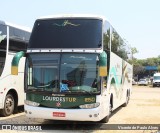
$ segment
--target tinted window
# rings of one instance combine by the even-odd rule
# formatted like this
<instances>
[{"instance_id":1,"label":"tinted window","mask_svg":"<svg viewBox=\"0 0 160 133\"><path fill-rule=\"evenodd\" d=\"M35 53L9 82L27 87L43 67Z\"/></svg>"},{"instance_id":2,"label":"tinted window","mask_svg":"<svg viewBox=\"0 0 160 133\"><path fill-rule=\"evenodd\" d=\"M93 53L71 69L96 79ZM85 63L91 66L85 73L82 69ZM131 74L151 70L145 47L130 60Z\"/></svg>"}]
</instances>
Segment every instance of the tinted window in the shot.
<instances>
[{"instance_id":1,"label":"tinted window","mask_svg":"<svg viewBox=\"0 0 160 133\"><path fill-rule=\"evenodd\" d=\"M6 25L0 25L0 50L6 50L7 42L7 29Z\"/></svg>"},{"instance_id":2,"label":"tinted window","mask_svg":"<svg viewBox=\"0 0 160 133\"><path fill-rule=\"evenodd\" d=\"M29 44L29 48L100 48L102 44L102 22L101 20L93 19L50 19L48 20L40 20L36 21L34 26Z\"/></svg>"},{"instance_id":3,"label":"tinted window","mask_svg":"<svg viewBox=\"0 0 160 133\"><path fill-rule=\"evenodd\" d=\"M104 50L109 50L110 48L110 24L107 22L105 22L103 32L103 40Z\"/></svg>"},{"instance_id":4,"label":"tinted window","mask_svg":"<svg viewBox=\"0 0 160 133\"><path fill-rule=\"evenodd\" d=\"M129 46L124 42L124 41L112 27L112 35L111 44L111 48L112 52L113 52L123 59L125 60L129 59L129 57L131 53Z\"/></svg>"},{"instance_id":5,"label":"tinted window","mask_svg":"<svg viewBox=\"0 0 160 133\"><path fill-rule=\"evenodd\" d=\"M97 63L96 59L98 58L97 55L98 54L63 54L62 56L61 63L60 80L61 84L67 85L70 90L76 91L80 90L93 91L98 91L99 89L98 84L99 86L98 74L98 70Z\"/></svg>"},{"instance_id":6,"label":"tinted window","mask_svg":"<svg viewBox=\"0 0 160 133\"><path fill-rule=\"evenodd\" d=\"M9 30L9 40L10 38L9 43L9 51L17 51L15 52L21 51L25 51L27 47L28 42L30 33L16 28L10 27Z\"/></svg>"},{"instance_id":7,"label":"tinted window","mask_svg":"<svg viewBox=\"0 0 160 133\"><path fill-rule=\"evenodd\" d=\"M6 56L6 52L7 40L7 29L6 25L0 25L0 77L2 73L4 68Z\"/></svg>"},{"instance_id":8,"label":"tinted window","mask_svg":"<svg viewBox=\"0 0 160 133\"><path fill-rule=\"evenodd\" d=\"M120 38L119 44L118 55L125 60L129 59L128 58L128 52L126 43Z\"/></svg>"},{"instance_id":9,"label":"tinted window","mask_svg":"<svg viewBox=\"0 0 160 133\"><path fill-rule=\"evenodd\" d=\"M0 77L2 73L4 68L6 56L6 52L4 51L0 51Z\"/></svg>"},{"instance_id":10,"label":"tinted window","mask_svg":"<svg viewBox=\"0 0 160 133\"><path fill-rule=\"evenodd\" d=\"M111 44L111 48L112 52L113 52L118 55L119 45L119 40L120 38L117 32L112 28L112 35Z\"/></svg>"},{"instance_id":11,"label":"tinted window","mask_svg":"<svg viewBox=\"0 0 160 133\"><path fill-rule=\"evenodd\" d=\"M28 89L35 89L40 90L42 89L46 91L53 91L53 92L58 90L58 76L60 55L58 54L30 54L32 55L28 55L27 62L27 64L26 64L28 68L27 71L28 74L26 78L28 78Z\"/></svg>"}]
</instances>

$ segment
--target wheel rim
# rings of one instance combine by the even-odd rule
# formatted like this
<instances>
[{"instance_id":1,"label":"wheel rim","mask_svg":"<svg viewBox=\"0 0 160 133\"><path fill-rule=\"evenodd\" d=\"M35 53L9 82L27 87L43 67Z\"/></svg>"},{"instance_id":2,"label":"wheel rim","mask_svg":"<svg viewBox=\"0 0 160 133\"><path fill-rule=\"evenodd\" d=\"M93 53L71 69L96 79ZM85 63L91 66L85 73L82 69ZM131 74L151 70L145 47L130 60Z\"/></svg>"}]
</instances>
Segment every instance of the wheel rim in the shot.
<instances>
[{"instance_id":1,"label":"wheel rim","mask_svg":"<svg viewBox=\"0 0 160 133\"><path fill-rule=\"evenodd\" d=\"M10 96L6 98L5 105L5 111L7 115L11 114L13 112L14 106L14 100L12 96Z\"/></svg>"}]
</instances>

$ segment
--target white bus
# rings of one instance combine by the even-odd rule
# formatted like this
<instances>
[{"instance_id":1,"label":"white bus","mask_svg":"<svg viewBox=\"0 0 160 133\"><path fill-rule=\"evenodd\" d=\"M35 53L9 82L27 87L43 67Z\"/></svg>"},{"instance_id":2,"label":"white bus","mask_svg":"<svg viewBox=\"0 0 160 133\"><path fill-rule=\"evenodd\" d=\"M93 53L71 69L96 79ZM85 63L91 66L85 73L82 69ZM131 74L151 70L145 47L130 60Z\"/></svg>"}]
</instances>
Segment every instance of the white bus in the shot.
<instances>
[{"instance_id":1,"label":"white bus","mask_svg":"<svg viewBox=\"0 0 160 133\"><path fill-rule=\"evenodd\" d=\"M122 105L126 106L129 100L132 86L132 66L127 62L129 55L128 48L125 43L108 21L103 17L91 15L62 15L58 16L50 16L37 19L34 25L27 50L25 54L26 60L25 73L25 92L26 96L25 103L25 112L27 117L60 120L87 121L100 121L107 122L112 111ZM11 72L15 74L17 73L17 65L13 65L16 70ZM19 60L19 54L18 52L14 59Z\"/></svg>"},{"instance_id":2,"label":"white bus","mask_svg":"<svg viewBox=\"0 0 160 133\"><path fill-rule=\"evenodd\" d=\"M25 28L12 24L2 21L0 21L0 111L1 115L6 116L8 116L12 114L17 108L17 106L25 104L24 103L24 72L25 58L24 58L20 61L19 68L19 72L18 76L15 76L11 75L11 64L13 56L19 51L26 51L28 40L29 42L30 33L29 29Z\"/></svg>"}]
</instances>

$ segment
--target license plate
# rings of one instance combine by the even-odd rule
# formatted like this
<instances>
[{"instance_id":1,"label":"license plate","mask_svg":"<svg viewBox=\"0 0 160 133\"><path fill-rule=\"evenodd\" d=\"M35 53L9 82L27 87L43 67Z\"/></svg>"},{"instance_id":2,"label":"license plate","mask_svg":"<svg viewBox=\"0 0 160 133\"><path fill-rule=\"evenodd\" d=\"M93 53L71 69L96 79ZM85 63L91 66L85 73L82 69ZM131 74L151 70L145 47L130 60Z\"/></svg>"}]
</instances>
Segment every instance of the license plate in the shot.
<instances>
[{"instance_id":1,"label":"license plate","mask_svg":"<svg viewBox=\"0 0 160 133\"><path fill-rule=\"evenodd\" d=\"M65 117L65 112L53 112L53 116L56 117Z\"/></svg>"}]
</instances>

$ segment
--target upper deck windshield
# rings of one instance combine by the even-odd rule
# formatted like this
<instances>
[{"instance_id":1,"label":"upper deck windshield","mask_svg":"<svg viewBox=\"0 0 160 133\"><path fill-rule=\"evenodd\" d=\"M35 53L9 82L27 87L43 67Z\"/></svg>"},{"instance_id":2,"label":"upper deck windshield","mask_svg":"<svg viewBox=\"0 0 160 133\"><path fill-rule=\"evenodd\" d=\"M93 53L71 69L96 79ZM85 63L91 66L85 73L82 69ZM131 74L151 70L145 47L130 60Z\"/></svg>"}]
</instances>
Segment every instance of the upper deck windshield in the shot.
<instances>
[{"instance_id":1,"label":"upper deck windshield","mask_svg":"<svg viewBox=\"0 0 160 133\"><path fill-rule=\"evenodd\" d=\"M69 19L65 18L67 19L56 19L38 20L36 21L32 32L28 48L100 48L102 45L102 20L96 19Z\"/></svg>"},{"instance_id":2,"label":"upper deck windshield","mask_svg":"<svg viewBox=\"0 0 160 133\"><path fill-rule=\"evenodd\" d=\"M28 75L26 79L27 83L28 83L27 90L41 91L43 92L60 93L74 94L75 93L92 94L96 94L100 92L100 88L99 85L100 85L98 77L98 68L97 64L98 55L96 54L61 54L63 55L57 54L30 54L28 58L26 70L27 70Z\"/></svg>"}]
</instances>

